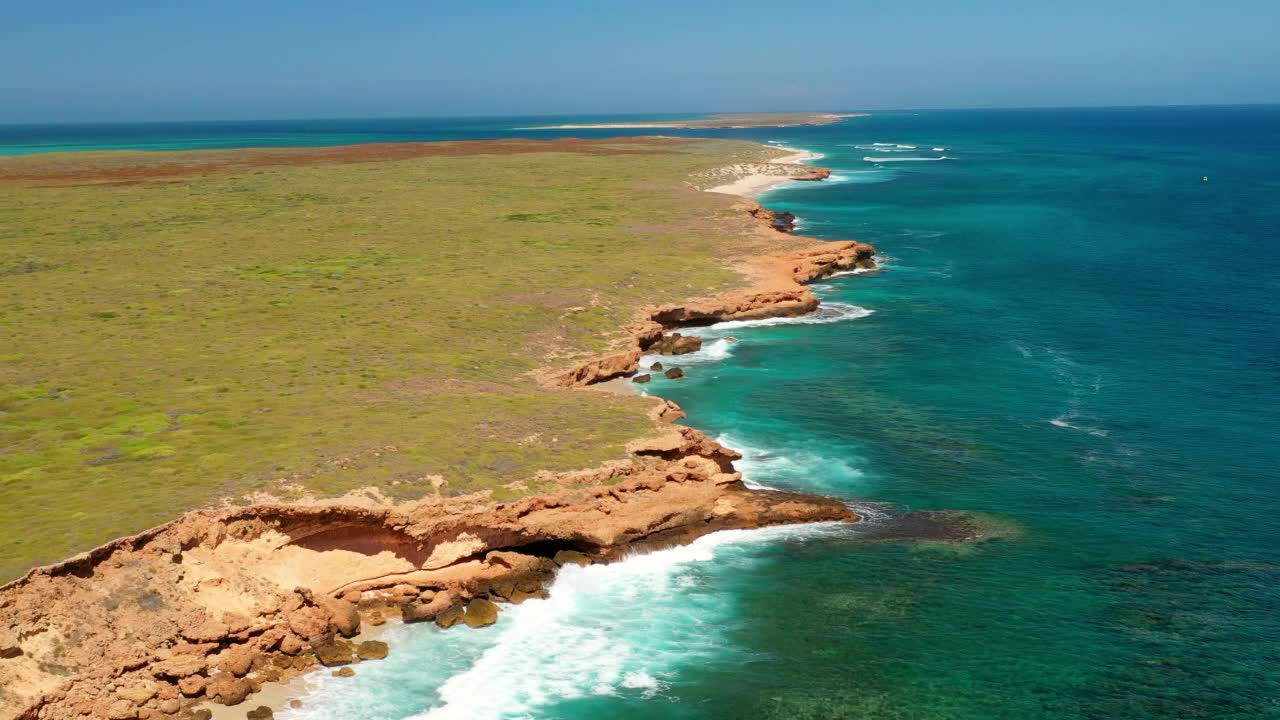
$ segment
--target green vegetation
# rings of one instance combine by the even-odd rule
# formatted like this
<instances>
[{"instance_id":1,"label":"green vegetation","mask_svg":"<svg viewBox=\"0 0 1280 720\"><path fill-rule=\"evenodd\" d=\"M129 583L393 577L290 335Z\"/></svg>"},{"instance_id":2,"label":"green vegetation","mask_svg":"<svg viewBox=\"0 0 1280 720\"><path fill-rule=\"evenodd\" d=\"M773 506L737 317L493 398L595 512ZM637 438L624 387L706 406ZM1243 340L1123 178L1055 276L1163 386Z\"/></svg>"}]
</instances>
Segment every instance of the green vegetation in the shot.
<instances>
[{"instance_id":1,"label":"green vegetation","mask_svg":"<svg viewBox=\"0 0 1280 720\"><path fill-rule=\"evenodd\" d=\"M684 188L688 175L759 150L743 142L656 142L621 154L563 152L430 157L380 162L278 166L157 181L44 187L0 185L0 579L178 516L185 510L257 492L338 494L371 485L400 498L435 492L432 475L448 480L444 492L463 493L530 479L537 470L581 469L620 455L625 441L652 431L643 400L604 393L546 390L530 376L535 369L609 347L638 306L706 293L738 282L717 257L745 227L729 219L726 200ZM127 165L128 154L111 154L112 166Z\"/></svg>"}]
</instances>

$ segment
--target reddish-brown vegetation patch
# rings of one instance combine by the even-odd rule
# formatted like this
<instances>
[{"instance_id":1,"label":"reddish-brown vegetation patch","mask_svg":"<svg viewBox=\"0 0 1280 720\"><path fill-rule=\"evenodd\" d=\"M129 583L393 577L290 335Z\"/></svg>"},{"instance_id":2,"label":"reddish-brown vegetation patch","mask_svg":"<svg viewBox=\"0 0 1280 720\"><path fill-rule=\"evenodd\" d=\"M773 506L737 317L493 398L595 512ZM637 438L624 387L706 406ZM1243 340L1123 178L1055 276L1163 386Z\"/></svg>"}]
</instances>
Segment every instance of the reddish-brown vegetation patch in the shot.
<instances>
[{"instance_id":1,"label":"reddish-brown vegetation patch","mask_svg":"<svg viewBox=\"0 0 1280 720\"><path fill-rule=\"evenodd\" d=\"M683 139L646 137L597 140L570 138L547 140L518 139L483 141L376 143L313 148L253 148L234 150L209 150L174 152L122 151L78 153L57 153L0 158L0 184L33 185L124 184L177 178L187 176L242 172L265 167L378 162L433 157L496 155L554 152L572 152L593 155L648 155L672 152L654 146L678 146L696 141Z\"/></svg>"}]
</instances>

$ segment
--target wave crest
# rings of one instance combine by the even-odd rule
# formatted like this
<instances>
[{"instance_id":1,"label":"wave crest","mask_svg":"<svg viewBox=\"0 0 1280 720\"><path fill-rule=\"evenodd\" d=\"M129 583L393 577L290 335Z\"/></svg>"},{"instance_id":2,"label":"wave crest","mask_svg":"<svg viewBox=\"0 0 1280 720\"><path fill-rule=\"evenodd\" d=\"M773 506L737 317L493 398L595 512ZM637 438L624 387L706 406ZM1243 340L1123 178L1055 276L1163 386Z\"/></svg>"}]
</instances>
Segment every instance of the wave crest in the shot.
<instances>
[{"instance_id":1,"label":"wave crest","mask_svg":"<svg viewBox=\"0 0 1280 720\"><path fill-rule=\"evenodd\" d=\"M935 161L950 160L955 159L946 156L936 157L896 157L892 158L880 157L866 156L862 159L867 162L879 163L902 162L930 162Z\"/></svg>"},{"instance_id":2,"label":"wave crest","mask_svg":"<svg viewBox=\"0 0 1280 720\"><path fill-rule=\"evenodd\" d=\"M728 321L716 324L712 327L719 329L732 329L754 327L766 327L780 325L800 325L832 323L862 318L874 314L873 310L849 303L839 302L828 302L820 305L816 311L807 315L792 317L769 318L753 320Z\"/></svg>"}]
</instances>

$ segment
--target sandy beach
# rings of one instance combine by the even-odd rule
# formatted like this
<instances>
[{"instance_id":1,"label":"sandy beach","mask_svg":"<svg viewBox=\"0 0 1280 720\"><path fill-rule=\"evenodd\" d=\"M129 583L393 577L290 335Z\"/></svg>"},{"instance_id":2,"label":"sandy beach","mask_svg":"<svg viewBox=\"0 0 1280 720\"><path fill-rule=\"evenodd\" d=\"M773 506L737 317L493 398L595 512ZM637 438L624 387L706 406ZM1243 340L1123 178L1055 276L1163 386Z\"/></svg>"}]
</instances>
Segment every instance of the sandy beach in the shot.
<instances>
[{"instance_id":1,"label":"sandy beach","mask_svg":"<svg viewBox=\"0 0 1280 720\"><path fill-rule=\"evenodd\" d=\"M706 191L754 198L785 183L794 181L793 175L788 173L770 174L759 172L758 163L750 167L744 167L745 174L731 182L710 188ZM793 151L793 153L770 160L767 164L780 165L791 165L808 163L822 158L821 154L797 149L778 146L780 149Z\"/></svg>"}]
</instances>

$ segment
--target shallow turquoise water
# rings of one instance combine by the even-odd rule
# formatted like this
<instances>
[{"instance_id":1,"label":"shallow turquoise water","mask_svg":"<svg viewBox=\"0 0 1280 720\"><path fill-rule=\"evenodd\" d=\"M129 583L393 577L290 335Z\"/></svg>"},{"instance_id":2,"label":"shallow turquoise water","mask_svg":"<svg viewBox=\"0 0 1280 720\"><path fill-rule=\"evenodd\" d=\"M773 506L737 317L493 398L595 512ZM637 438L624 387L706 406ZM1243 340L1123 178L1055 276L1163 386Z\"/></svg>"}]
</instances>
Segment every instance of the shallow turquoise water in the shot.
<instances>
[{"instance_id":1,"label":"shallow turquoise water","mask_svg":"<svg viewBox=\"0 0 1280 720\"><path fill-rule=\"evenodd\" d=\"M705 351L681 359L687 381L654 380L649 389L685 406L691 423L748 452L742 466L753 483L829 493L869 507L871 521L859 528L794 528L708 537L695 546L561 576L549 601L526 603L483 632L443 632L417 626L394 629L392 656L347 680L316 676L305 707L280 718L816 718L1280 718L1280 149L1280 108L892 113L826 127L719 132L822 151L835 182L791 185L766 197L767 205L799 213L806 235L873 241L887 258L885 271L822 282L826 309L816 317L706 329ZM881 512L948 508L979 511L1017 529L1003 540L962 548L868 540ZM461 120L430 132L481 133ZM350 140L367 128L357 124L327 135ZM486 119L489 134L519 123Z\"/></svg>"},{"instance_id":2,"label":"shallow turquoise water","mask_svg":"<svg viewBox=\"0 0 1280 720\"><path fill-rule=\"evenodd\" d=\"M690 422L761 452L759 481L921 508L965 508L998 514L1022 527L1021 537L956 554L905 546L836 546L795 561L762 562L757 578L732 578L747 625L735 638L754 661L719 675L699 667L685 701L717 697L706 717L1115 718L1280 716L1280 474L1280 304L1280 253L1274 240L1280 227L1280 111L1222 109L965 113L883 116L840 127L841 138L778 138L828 153L823 162L851 181L833 186L793 186L768 196L767 204L799 213L806 233L872 241L890 258L883 273L828 282L825 297L874 311L870 316L830 325L785 324L733 332L732 357L653 390L691 408ZM879 142L920 146L893 154L849 146ZM879 157L955 157L947 161L871 163Z\"/></svg>"},{"instance_id":3,"label":"shallow turquoise water","mask_svg":"<svg viewBox=\"0 0 1280 720\"><path fill-rule=\"evenodd\" d=\"M822 151L838 182L787 187L768 196L768 205L800 214L806 234L873 241L888 258L884 272L823 282L827 310L815 319L709 328L706 351L681 359L690 379L654 382L649 388L686 406L692 423L749 452L743 465L751 481L915 509L961 508L989 513L1018 529L1007 539L969 548L866 542L864 529L803 531L741 539L708 550L717 562L664 561L650 577L557 585L552 597L573 607L552 622L522 608L490 633L482 658L441 683L397 694L398 679L445 646L474 640L426 630L383 683L368 678L315 697L393 695L392 707L353 717L718 718L1244 718L1280 716L1280 462L1279 207L1280 111L1204 109L898 114L818 128L739 134ZM941 161L869 162L862 158L944 157ZM626 564L596 571L605 578L631 573Z\"/></svg>"}]
</instances>

